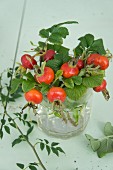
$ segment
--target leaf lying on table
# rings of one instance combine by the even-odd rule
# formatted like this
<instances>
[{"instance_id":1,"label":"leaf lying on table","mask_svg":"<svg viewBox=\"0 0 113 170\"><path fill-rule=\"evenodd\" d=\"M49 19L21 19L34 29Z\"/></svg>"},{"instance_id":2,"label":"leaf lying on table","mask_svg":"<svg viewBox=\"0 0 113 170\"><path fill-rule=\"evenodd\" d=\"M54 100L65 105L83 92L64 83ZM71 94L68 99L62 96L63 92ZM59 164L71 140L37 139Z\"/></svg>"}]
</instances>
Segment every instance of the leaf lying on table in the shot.
<instances>
[{"instance_id":1,"label":"leaf lying on table","mask_svg":"<svg viewBox=\"0 0 113 170\"><path fill-rule=\"evenodd\" d=\"M91 136L87 134L86 133L86 137L90 142L91 147L94 152L97 152L98 157L100 158L104 156L108 153L112 153L113 151L113 127L110 122L107 122L104 127L104 133L105 137L101 139L96 139Z\"/></svg>"}]
</instances>

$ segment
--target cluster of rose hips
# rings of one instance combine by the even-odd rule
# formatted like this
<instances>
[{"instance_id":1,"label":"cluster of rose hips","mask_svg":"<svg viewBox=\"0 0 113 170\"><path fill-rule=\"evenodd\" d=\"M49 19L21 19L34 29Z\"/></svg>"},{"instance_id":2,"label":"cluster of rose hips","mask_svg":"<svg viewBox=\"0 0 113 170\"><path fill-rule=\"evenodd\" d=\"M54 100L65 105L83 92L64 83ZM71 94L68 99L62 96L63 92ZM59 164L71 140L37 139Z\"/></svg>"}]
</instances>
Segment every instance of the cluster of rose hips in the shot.
<instances>
[{"instance_id":1,"label":"cluster of rose hips","mask_svg":"<svg viewBox=\"0 0 113 170\"><path fill-rule=\"evenodd\" d=\"M109 64L109 59L105 56L103 56L99 54L91 54L86 58L88 59L84 60L79 58L72 58L70 61L63 64L60 69L63 71L63 75L61 75L65 78L69 78L73 76L77 76L82 68L83 68L88 65L92 65L94 68L97 67L101 70L105 70L108 68ZM55 75L54 70L53 72L52 68L45 66L42 74L40 68L37 64L37 61L35 60L35 56L32 56L28 54L26 54L21 57L21 63L22 63L21 67L22 67L25 69L29 69L31 70L37 68L37 72L34 76L36 82L40 84L43 83L45 83L49 85L54 81ZM57 101L64 102L66 98L66 94L65 90L61 87L54 87L54 86L50 88L47 94L47 100L48 98L49 102L53 102ZM30 103L37 104L41 103L43 99L43 95L42 94L39 90L35 89L33 89L25 93L25 99ZM43 61L46 61L54 59L55 51L51 49L48 50L47 49L41 57L43 58ZM103 79L103 81L101 85L92 89L97 92L104 92L106 89L106 84L107 86L106 80ZM36 67L37 66L39 67Z\"/></svg>"}]
</instances>

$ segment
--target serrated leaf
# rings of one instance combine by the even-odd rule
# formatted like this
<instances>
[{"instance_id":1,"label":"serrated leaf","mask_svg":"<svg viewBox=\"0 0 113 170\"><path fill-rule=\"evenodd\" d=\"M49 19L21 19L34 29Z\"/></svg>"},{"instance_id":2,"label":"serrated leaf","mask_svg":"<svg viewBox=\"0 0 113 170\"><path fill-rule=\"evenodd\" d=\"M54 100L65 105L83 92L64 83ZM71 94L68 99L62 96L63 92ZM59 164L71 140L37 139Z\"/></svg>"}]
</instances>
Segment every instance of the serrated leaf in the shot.
<instances>
[{"instance_id":1,"label":"serrated leaf","mask_svg":"<svg viewBox=\"0 0 113 170\"><path fill-rule=\"evenodd\" d=\"M77 86L79 85L75 85L73 89L66 88L66 92L68 97L73 100L78 100L86 93L87 89L87 87L85 87L85 86L81 84L82 85Z\"/></svg>"},{"instance_id":2,"label":"serrated leaf","mask_svg":"<svg viewBox=\"0 0 113 170\"><path fill-rule=\"evenodd\" d=\"M103 80L103 75L93 75L95 76L91 76L83 78L83 85L89 88L97 87L97 86L101 85L101 84Z\"/></svg>"},{"instance_id":3,"label":"serrated leaf","mask_svg":"<svg viewBox=\"0 0 113 170\"><path fill-rule=\"evenodd\" d=\"M49 146L47 145L46 144L46 148L48 155L51 153L51 150Z\"/></svg>"},{"instance_id":4,"label":"serrated leaf","mask_svg":"<svg viewBox=\"0 0 113 170\"><path fill-rule=\"evenodd\" d=\"M6 121L5 119L1 119L2 126L3 125L4 125Z\"/></svg>"},{"instance_id":5,"label":"serrated leaf","mask_svg":"<svg viewBox=\"0 0 113 170\"><path fill-rule=\"evenodd\" d=\"M67 35L69 35L68 29L65 27L54 27L53 31L52 29L52 35L54 33L58 34L64 38L66 38Z\"/></svg>"},{"instance_id":6,"label":"serrated leaf","mask_svg":"<svg viewBox=\"0 0 113 170\"><path fill-rule=\"evenodd\" d=\"M35 81L34 77L33 76L30 72L27 73L23 75L27 78L27 79L31 81Z\"/></svg>"},{"instance_id":7,"label":"serrated leaf","mask_svg":"<svg viewBox=\"0 0 113 170\"><path fill-rule=\"evenodd\" d=\"M59 26L67 24L78 24L78 22L76 21L65 21L67 22L63 22L55 25L53 26Z\"/></svg>"},{"instance_id":8,"label":"serrated leaf","mask_svg":"<svg viewBox=\"0 0 113 170\"><path fill-rule=\"evenodd\" d=\"M77 39L81 41L80 45L81 44L84 49L85 49L86 46L87 48L93 44L94 40L94 36L91 34L86 34L85 36L78 38L80 39Z\"/></svg>"},{"instance_id":9,"label":"serrated leaf","mask_svg":"<svg viewBox=\"0 0 113 170\"><path fill-rule=\"evenodd\" d=\"M88 47L92 45L94 41L94 36L91 34L86 34L85 37L87 44Z\"/></svg>"},{"instance_id":10,"label":"serrated leaf","mask_svg":"<svg viewBox=\"0 0 113 170\"><path fill-rule=\"evenodd\" d=\"M52 147L51 148L53 153L57 155L58 157L59 155L58 150L56 148Z\"/></svg>"},{"instance_id":11,"label":"serrated leaf","mask_svg":"<svg viewBox=\"0 0 113 170\"><path fill-rule=\"evenodd\" d=\"M16 124L12 123L10 123L11 126L15 128L16 128Z\"/></svg>"},{"instance_id":12,"label":"serrated leaf","mask_svg":"<svg viewBox=\"0 0 113 170\"><path fill-rule=\"evenodd\" d=\"M9 134L10 134L10 128L8 126L4 126L5 131Z\"/></svg>"},{"instance_id":13,"label":"serrated leaf","mask_svg":"<svg viewBox=\"0 0 113 170\"><path fill-rule=\"evenodd\" d=\"M3 136L3 132L0 128L0 137L2 140Z\"/></svg>"},{"instance_id":14,"label":"serrated leaf","mask_svg":"<svg viewBox=\"0 0 113 170\"><path fill-rule=\"evenodd\" d=\"M42 88L41 86L41 91L44 95L45 94L47 93L49 89L49 85L44 83L41 84Z\"/></svg>"},{"instance_id":15,"label":"serrated leaf","mask_svg":"<svg viewBox=\"0 0 113 170\"><path fill-rule=\"evenodd\" d=\"M24 169L24 164L18 163L15 164L21 169Z\"/></svg>"},{"instance_id":16,"label":"serrated leaf","mask_svg":"<svg viewBox=\"0 0 113 170\"><path fill-rule=\"evenodd\" d=\"M110 122L107 122L105 125L104 130L104 134L107 136L113 135L113 127Z\"/></svg>"},{"instance_id":17,"label":"serrated leaf","mask_svg":"<svg viewBox=\"0 0 113 170\"><path fill-rule=\"evenodd\" d=\"M53 72L57 72L57 70L59 70L62 64L62 61L60 60L55 59L47 61L46 66L50 67L55 71Z\"/></svg>"},{"instance_id":18,"label":"serrated leaf","mask_svg":"<svg viewBox=\"0 0 113 170\"><path fill-rule=\"evenodd\" d=\"M27 136L33 131L34 127L35 126L31 126L28 130L27 132Z\"/></svg>"},{"instance_id":19,"label":"serrated leaf","mask_svg":"<svg viewBox=\"0 0 113 170\"><path fill-rule=\"evenodd\" d=\"M89 49L89 51L91 51L101 54L101 55L106 54L106 52L104 48L103 41L102 39L99 39L95 40Z\"/></svg>"},{"instance_id":20,"label":"serrated leaf","mask_svg":"<svg viewBox=\"0 0 113 170\"><path fill-rule=\"evenodd\" d=\"M37 170L37 168L35 166L31 165L29 167L30 170Z\"/></svg>"},{"instance_id":21,"label":"serrated leaf","mask_svg":"<svg viewBox=\"0 0 113 170\"><path fill-rule=\"evenodd\" d=\"M24 120L28 119L27 118L27 114L24 114L23 117Z\"/></svg>"},{"instance_id":22,"label":"serrated leaf","mask_svg":"<svg viewBox=\"0 0 113 170\"><path fill-rule=\"evenodd\" d=\"M19 138L15 139L12 143L12 147L16 145L17 144L21 143L23 141Z\"/></svg>"},{"instance_id":23,"label":"serrated leaf","mask_svg":"<svg viewBox=\"0 0 113 170\"><path fill-rule=\"evenodd\" d=\"M49 144L49 141L46 139L43 140L47 143L45 144Z\"/></svg>"},{"instance_id":24,"label":"serrated leaf","mask_svg":"<svg viewBox=\"0 0 113 170\"><path fill-rule=\"evenodd\" d=\"M64 70L58 70L55 75L55 80L57 80L61 75L62 77L63 71Z\"/></svg>"},{"instance_id":25,"label":"serrated leaf","mask_svg":"<svg viewBox=\"0 0 113 170\"><path fill-rule=\"evenodd\" d=\"M73 82L77 85L80 85L82 82L82 77L80 76L73 76L72 78Z\"/></svg>"},{"instance_id":26,"label":"serrated leaf","mask_svg":"<svg viewBox=\"0 0 113 170\"><path fill-rule=\"evenodd\" d=\"M48 38L49 36L49 30L45 29L43 29L39 31L39 35L43 38Z\"/></svg>"},{"instance_id":27,"label":"serrated leaf","mask_svg":"<svg viewBox=\"0 0 113 170\"><path fill-rule=\"evenodd\" d=\"M29 91L30 90L34 88L36 83L34 82L29 81L31 80L24 80L22 83L22 89L24 93Z\"/></svg>"},{"instance_id":28,"label":"serrated leaf","mask_svg":"<svg viewBox=\"0 0 113 170\"><path fill-rule=\"evenodd\" d=\"M56 147L56 149L60 152L65 154L65 153L61 147Z\"/></svg>"},{"instance_id":29,"label":"serrated leaf","mask_svg":"<svg viewBox=\"0 0 113 170\"><path fill-rule=\"evenodd\" d=\"M74 50L74 56L81 56L83 52L83 49L81 43L79 43L79 44Z\"/></svg>"},{"instance_id":30,"label":"serrated leaf","mask_svg":"<svg viewBox=\"0 0 113 170\"><path fill-rule=\"evenodd\" d=\"M40 149L43 150L44 150L45 146L45 145L42 141L40 144Z\"/></svg>"},{"instance_id":31,"label":"serrated leaf","mask_svg":"<svg viewBox=\"0 0 113 170\"><path fill-rule=\"evenodd\" d=\"M20 79L13 79L11 82L11 89L10 94L12 94L16 92L19 86L22 82L24 80Z\"/></svg>"},{"instance_id":32,"label":"serrated leaf","mask_svg":"<svg viewBox=\"0 0 113 170\"><path fill-rule=\"evenodd\" d=\"M52 141L51 146L56 146L60 144L57 142L53 142Z\"/></svg>"},{"instance_id":33,"label":"serrated leaf","mask_svg":"<svg viewBox=\"0 0 113 170\"><path fill-rule=\"evenodd\" d=\"M64 85L68 88L72 88L70 89L74 88L74 83L72 78L69 78L64 80Z\"/></svg>"},{"instance_id":34,"label":"serrated leaf","mask_svg":"<svg viewBox=\"0 0 113 170\"><path fill-rule=\"evenodd\" d=\"M62 44L63 42L62 36L56 33L54 33L50 35L48 39L49 42L56 44Z\"/></svg>"}]
</instances>

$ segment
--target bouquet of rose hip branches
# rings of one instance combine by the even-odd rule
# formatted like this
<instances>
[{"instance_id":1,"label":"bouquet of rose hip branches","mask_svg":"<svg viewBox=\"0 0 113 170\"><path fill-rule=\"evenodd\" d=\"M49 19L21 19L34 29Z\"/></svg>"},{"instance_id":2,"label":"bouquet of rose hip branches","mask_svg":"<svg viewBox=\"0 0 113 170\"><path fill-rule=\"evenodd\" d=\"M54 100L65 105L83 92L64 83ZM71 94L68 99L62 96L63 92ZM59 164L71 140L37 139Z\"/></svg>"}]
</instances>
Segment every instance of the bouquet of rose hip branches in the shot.
<instances>
[{"instance_id":1,"label":"bouquet of rose hip branches","mask_svg":"<svg viewBox=\"0 0 113 170\"><path fill-rule=\"evenodd\" d=\"M73 50L73 54L70 55L70 49L64 46L63 45L63 40L70 34L67 28L62 25L69 24L76 24L76 21L67 21L69 22L60 23L49 28L40 30L39 34L45 41L39 41L37 46L32 41L31 43L34 47L28 52L33 52L33 55L28 54L24 54L21 58L21 63L16 72L16 77L12 81L12 87L11 94L15 93L19 86L21 85L25 98L28 102L26 106L24 106L22 110L23 110L28 106L32 107L35 112L37 107L36 105L41 103L45 97L52 105L54 109L54 106L59 106L59 116L64 119L61 109L64 102L68 98L75 101L78 100L86 93L87 89L92 88L96 92L102 92L106 100L110 99L109 98L109 94L106 88L107 83L105 79L104 80L105 75L105 71L109 66L109 61L112 55L109 50L105 50L102 39L95 39L92 34L87 34L79 38L79 43Z\"/></svg>"}]
</instances>

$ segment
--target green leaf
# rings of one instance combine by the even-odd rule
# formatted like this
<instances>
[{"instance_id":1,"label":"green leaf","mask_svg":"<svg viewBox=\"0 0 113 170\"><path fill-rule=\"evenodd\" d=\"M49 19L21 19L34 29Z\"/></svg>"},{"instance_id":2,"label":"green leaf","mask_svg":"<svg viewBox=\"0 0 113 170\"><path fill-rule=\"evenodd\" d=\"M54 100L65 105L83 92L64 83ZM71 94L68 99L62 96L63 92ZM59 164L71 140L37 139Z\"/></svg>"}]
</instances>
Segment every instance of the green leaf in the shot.
<instances>
[{"instance_id":1,"label":"green leaf","mask_svg":"<svg viewBox=\"0 0 113 170\"><path fill-rule=\"evenodd\" d=\"M49 144L49 141L46 139L43 140L47 143L45 144Z\"/></svg>"},{"instance_id":2,"label":"green leaf","mask_svg":"<svg viewBox=\"0 0 113 170\"><path fill-rule=\"evenodd\" d=\"M69 78L64 80L64 85L68 88L72 88L70 89L74 88L74 83L72 79L73 78Z\"/></svg>"},{"instance_id":3,"label":"green leaf","mask_svg":"<svg viewBox=\"0 0 113 170\"><path fill-rule=\"evenodd\" d=\"M77 85L80 85L82 82L82 77L80 76L73 76L72 78L73 82Z\"/></svg>"},{"instance_id":4,"label":"green leaf","mask_svg":"<svg viewBox=\"0 0 113 170\"><path fill-rule=\"evenodd\" d=\"M39 35L43 38L48 38L49 36L49 30L45 29L43 29L39 31Z\"/></svg>"},{"instance_id":5,"label":"green leaf","mask_svg":"<svg viewBox=\"0 0 113 170\"><path fill-rule=\"evenodd\" d=\"M47 145L46 144L46 149L48 153L49 156L51 152L51 151L50 147Z\"/></svg>"},{"instance_id":6,"label":"green leaf","mask_svg":"<svg viewBox=\"0 0 113 170\"><path fill-rule=\"evenodd\" d=\"M34 127L35 126L31 126L28 130L27 132L27 136L33 131Z\"/></svg>"},{"instance_id":7,"label":"green leaf","mask_svg":"<svg viewBox=\"0 0 113 170\"><path fill-rule=\"evenodd\" d=\"M24 120L28 119L27 118L27 114L24 114L23 117Z\"/></svg>"},{"instance_id":8,"label":"green leaf","mask_svg":"<svg viewBox=\"0 0 113 170\"><path fill-rule=\"evenodd\" d=\"M58 157L59 155L58 150L56 148L52 147L51 148L53 153L57 155Z\"/></svg>"},{"instance_id":9,"label":"green leaf","mask_svg":"<svg viewBox=\"0 0 113 170\"><path fill-rule=\"evenodd\" d=\"M107 122L105 125L104 130L104 134L107 136L113 135L113 127L110 122Z\"/></svg>"},{"instance_id":10,"label":"green leaf","mask_svg":"<svg viewBox=\"0 0 113 170\"><path fill-rule=\"evenodd\" d=\"M24 80L22 84L22 89L24 92L24 93L29 91L30 90L34 88L36 83L34 82L29 81L31 80Z\"/></svg>"},{"instance_id":11,"label":"green leaf","mask_svg":"<svg viewBox=\"0 0 113 170\"><path fill-rule=\"evenodd\" d=\"M43 150L44 150L45 146L45 145L42 141L40 144L40 149Z\"/></svg>"},{"instance_id":12,"label":"green leaf","mask_svg":"<svg viewBox=\"0 0 113 170\"><path fill-rule=\"evenodd\" d=\"M47 61L46 66L50 67L55 71L53 72L57 72L57 70L59 70L62 64L62 61L57 59L55 59Z\"/></svg>"},{"instance_id":13,"label":"green leaf","mask_svg":"<svg viewBox=\"0 0 113 170\"><path fill-rule=\"evenodd\" d=\"M80 39L77 39L81 41L80 45L81 44L83 48L88 47L92 45L94 41L94 36L91 34L86 34L85 36L78 38Z\"/></svg>"},{"instance_id":14,"label":"green leaf","mask_svg":"<svg viewBox=\"0 0 113 170\"><path fill-rule=\"evenodd\" d=\"M16 145L17 144L21 143L23 141L19 138L15 139L12 143L12 147Z\"/></svg>"},{"instance_id":15,"label":"green leaf","mask_svg":"<svg viewBox=\"0 0 113 170\"><path fill-rule=\"evenodd\" d=\"M16 124L12 123L10 123L11 126L15 128L16 128Z\"/></svg>"},{"instance_id":16,"label":"green leaf","mask_svg":"<svg viewBox=\"0 0 113 170\"><path fill-rule=\"evenodd\" d=\"M58 24L54 25L55 26L59 26L67 24L78 24L78 22L76 21L65 21L67 22L62 22Z\"/></svg>"},{"instance_id":17,"label":"green leaf","mask_svg":"<svg viewBox=\"0 0 113 170\"><path fill-rule=\"evenodd\" d=\"M65 154L65 153L61 147L56 147L56 149L60 152Z\"/></svg>"},{"instance_id":18,"label":"green leaf","mask_svg":"<svg viewBox=\"0 0 113 170\"><path fill-rule=\"evenodd\" d=\"M35 166L31 165L29 167L30 170L37 170L37 168Z\"/></svg>"},{"instance_id":19,"label":"green leaf","mask_svg":"<svg viewBox=\"0 0 113 170\"><path fill-rule=\"evenodd\" d=\"M29 71L28 73L24 74L24 75L28 80L36 82L35 81L35 80L33 76Z\"/></svg>"},{"instance_id":20,"label":"green leaf","mask_svg":"<svg viewBox=\"0 0 113 170\"><path fill-rule=\"evenodd\" d=\"M10 134L10 128L8 126L4 126L5 131L9 134Z\"/></svg>"},{"instance_id":21,"label":"green leaf","mask_svg":"<svg viewBox=\"0 0 113 170\"><path fill-rule=\"evenodd\" d=\"M5 119L1 119L2 126L3 125L4 125L6 121Z\"/></svg>"},{"instance_id":22,"label":"green leaf","mask_svg":"<svg viewBox=\"0 0 113 170\"><path fill-rule=\"evenodd\" d=\"M15 164L21 169L24 169L24 164L18 163Z\"/></svg>"},{"instance_id":23,"label":"green leaf","mask_svg":"<svg viewBox=\"0 0 113 170\"><path fill-rule=\"evenodd\" d=\"M98 140L91 140L90 143L92 148L94 152L98 150L100 146L100 141Z\"/></svg>"},{"instance_id":24,"label":"green leaf","mask_svg":"<svg viewBox=\"0 0 113 170\"><path fill-rule=\"evenodd\" d=\"M95 139L91 136L87 134L85 134L86 138L90 141L91 148L92 148L94 152L98 150L101 144L101 142L97 139Z\"/></svg>"},{"instance_id":25,"label":"green leaf","mask_svg":"<svg viewBox=\"0 0 113 170\"><path fill-rule=\"evenodd\" d=\"M61 113L57 112L59 111L54 111L53 114L57 117L62 118Z\"/></svg>"},{"instance_id":26,"label":"green leaf","mask_svg":"<svg viewBox=\"0 0 113 170\"><path fill-rule=\"evenodd\" d=\"M10 94L12 94L16 92L19 86L22 82L24 80L20 79L13 79L11 82L11 89Z\"/></svg>"},{"instance_id":27,"label":"green leaf","mask_svg":"<svg viewBox=\"0 0 113 170\"><path fill-rule=\"evenodd\" d=\"M59 143L57 142L52 142L51 146L54 146L52 147L59 145Z\"/></svg>"},{"instance_id":28,"label":"green leaf","mask_svg":"<svg viewBox=\"0 0 113 170\"><path fill-rule=\"evenodd\" d=\"M83 49L81 43L79 43L79 44L74 50L74 55L77 56L81 56L83 52Z\"/></svg>"},{"instance_id":29,"label":"green leaf","mask_svg":"<svg viewBox=\"0 0 113 170\"><path fill-rule=\"evenodd\" d=\"M63 73L63 70L58 70L55 75L55 80L59 79L60 75L61 77Z\"/></svg>"},{"instance_id":30,"label":"green leaf","mask_svg":"<svg viewBox=\"0 0 113 170\"><path fill-rule=\"evenodd\" d=\"M46 47L46 43L44 42L39 41L38 43L41 49L44 49ZM48 49L48 48L47 47L47 49Z\"/></svg>"},{"instance_id":31,"label":"green leaf","mask_svg":"<svg viewBox=\"0 0 113 170\"><path fill-rule=\"evenodd\" d=\"M41 86L41 91L43 94L47 94L47 93L49 89L49 85L44 83L41 84L42 88Z\"/></svg>"},{"instance_id":32,"label":"green leaf","mask_svg":"<svg viewBox=\"0 0 113 170\"><path fill-rule=\"evenodd\" d=\"M92 45L94 41L94 36L91 34L86 34L85 37L87 44L88 47Z\"/></svg>"},{"instance_id":33,"label":"green leaf","mask_svg":"<svg viewBox=\"0 0 113 170\"><path fill-rule=\"evenodd\" d=\"M48 39L49 42L56 44L62 44L63 43L62 36L56 33L54 33L50 35Z\"/></svg>"},{"instance_id":34,"label":"green leaf","mask_svg":"<svg viewBox=\"0 0 113 170\"><path fill-rule=\"evenodd\" d=\"M107 139L103 139L101 142L100 147L97 151L97 154L99 158L103 157L104 156L108 153L109 153L113 152L113 141L109 138Z\"/></svg>"},{"instance_id":35,"label":"green leaf","mask_svg":"<svg viewBox=\"0 0 113 170\"><path fill-rule=\"evenodd\" d=\"M84 85L80 84L82 85L77 86L79 85L74 85L76 86L72 89L66 88L66 92L68 97L73 100L78 100L86 93L87 89Z\"/></svg>"},{"instance_id":36,"label":"green leaf","mask_svg":"<svg viewBox=\"0 0 113 170\"><path fill-rule=\"evenodd\" d=\"M52 29L52 35L54 33L59 34L62 38L66 38L67 35L69 35L68 29L65 27L54 27L53 31Z\"/></svg>"},{"instance_id":37,"label":"green leaf","mask_svg":"<svg viewBox=\"0 0 113 170\"><path fill-rule=\"evenodd\" d=\"M97 87L97 86L101 85L101 84L103 80L103 75L94 75L96 76L92 76L83 78L83 85L89 88Z\"/></svg>"},{"instance_id":38,"label":"green leaf","mask_svg":"<svg viewBox=\"0 0 113 170\"><path fill-rule=\"evenodd\" d=\"M103 41L102 39L99 39L95 40L89 49L89 51L91 51L101 54L101 55L106 54L106 52L104 48Z\"/></svg>"},{"instance_id":39,"label":"green leaf","mask_svg":"<svg viewBox=\"0 0 113 170\"><path fill-rule=\"evenodd\" d=\"M2 140L3 136L3 132L0 128L0 137Z\"/></svg>"}]
</instances>

